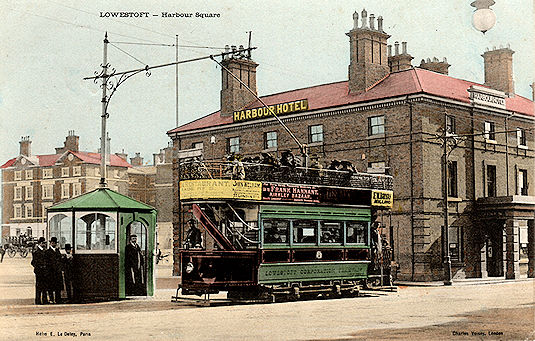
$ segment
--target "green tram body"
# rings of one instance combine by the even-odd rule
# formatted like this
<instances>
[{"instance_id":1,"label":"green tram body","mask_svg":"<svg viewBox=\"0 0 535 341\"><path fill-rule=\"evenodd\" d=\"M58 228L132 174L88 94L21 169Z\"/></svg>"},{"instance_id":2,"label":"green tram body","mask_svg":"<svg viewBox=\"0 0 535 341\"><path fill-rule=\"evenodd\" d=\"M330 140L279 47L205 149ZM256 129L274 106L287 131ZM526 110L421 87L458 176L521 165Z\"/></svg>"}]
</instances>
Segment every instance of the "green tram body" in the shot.
<instances>
[{"instance_id":1,"label":"green tram body","mask_svg":"<svg viewBox=\"0 0 535 341\"><path fill-rule=\"evenodd\" d=\"M180 251L182 276L181 285L183 294L191 294L214 293L220 291L257 293L267 288L300 286L349 282L356 283L367 279L370 260L371 222L371 208L300 205L293 204L283 205L258 204L258 229L256 233L257 244L254 248L241 251L214 251L189 249ZM286 225L285 237L277 241L269 240L268 230L274 225ZM340 230L337 239L326 242L322 240L325 230L334 226ZM358 241L348 235L350 228L354 234L357 226L359 233ZM299 228L300 224L308 224L308 228ZM239 208L239 201L231 203ZM198 220L203 225L203 217ZM297 241L302 237L302 242Z\"/></svg>"}]
</instances>

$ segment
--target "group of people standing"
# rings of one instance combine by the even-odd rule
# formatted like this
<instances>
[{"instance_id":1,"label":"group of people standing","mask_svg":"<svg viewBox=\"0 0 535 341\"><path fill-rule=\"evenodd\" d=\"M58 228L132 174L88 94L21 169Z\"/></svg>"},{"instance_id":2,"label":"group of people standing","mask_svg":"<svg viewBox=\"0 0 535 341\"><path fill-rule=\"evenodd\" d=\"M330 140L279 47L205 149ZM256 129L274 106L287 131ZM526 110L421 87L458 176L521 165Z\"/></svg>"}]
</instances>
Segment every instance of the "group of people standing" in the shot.
<instances>
[{"instance_id":1,"label":"group of people standing","mask_svg":"<svg viewBox=\"0 0 535 341\"><path fill-rule=\"evenodd\" d=\"M73 261L71 244L65 244L65 254L61 254L56 236L51 238L47 249L45 237L40 237L33 253L31 264L33 266L36 280L35 304L62 303L61 292L65 287L68 301L72 302L73 297L72 278Z\"/></svg>"}]
</instances>

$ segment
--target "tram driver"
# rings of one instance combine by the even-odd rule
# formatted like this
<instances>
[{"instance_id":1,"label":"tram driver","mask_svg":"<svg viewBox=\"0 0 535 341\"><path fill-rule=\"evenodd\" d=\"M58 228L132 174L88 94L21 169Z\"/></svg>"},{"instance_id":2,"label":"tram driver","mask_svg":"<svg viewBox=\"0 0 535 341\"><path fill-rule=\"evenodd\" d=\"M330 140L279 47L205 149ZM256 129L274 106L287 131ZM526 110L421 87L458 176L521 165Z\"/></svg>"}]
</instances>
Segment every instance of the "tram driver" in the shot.
<instances>
[{"instance_id":1,"label":"tram driver","mask_svg":"<svg viewBox=\"0 0 535 341\"><path fill-rule=\"evenodd\" d=\"M197 227L194 220L190 219L188 223L190 227L187 233L186 240L186 242L189 248L202 248L202 237L201 232Z\"/></svg>"}]
</instances>

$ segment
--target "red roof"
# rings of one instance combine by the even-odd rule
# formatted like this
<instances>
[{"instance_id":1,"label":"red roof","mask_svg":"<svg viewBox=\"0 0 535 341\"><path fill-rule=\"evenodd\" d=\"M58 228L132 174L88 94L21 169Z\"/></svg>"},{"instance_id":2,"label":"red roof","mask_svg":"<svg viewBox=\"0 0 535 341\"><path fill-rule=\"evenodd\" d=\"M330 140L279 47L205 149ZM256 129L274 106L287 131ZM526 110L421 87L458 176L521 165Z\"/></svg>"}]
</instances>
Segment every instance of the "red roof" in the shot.
<instances>
[{"instance_id":1,"label":"red roof","mask_svg":"<svg viewBox=\"0 0 535 341\"><path fill-rule=\"evenodd\" d=\"M84 152L80 152L68 151L80 159L85 163L94 164L100 164L100 153ZM44 167L49 166L53 166L62 155L64 155L63 153L61 154L36 155L39 161L39 166ZM110 165L120 167L132 167L129 163L115 154L110 154ZM17 158L13 158L0 167L1 168L7 168L11 166L15 163L16 159Z\"/></svg>"},{"instance_id":2,"label":"red roof","mask_svg":"<svg viewBox=\"0 0 535 341\"><path fill-rule=\"evenodd\" d=\"M424 93L468 103L470 103L468 88L473 85L482 85L477 83L455 78L450 76L419 68L412 68L404 71L392 73L377 83L367 91L359 94L349 94L348 81L344 81L326 84L269 95L260 98L268 105L287 102L302 99L308 99L309 110L320 109L395 97L419 93ZM168 133L181 132L222 125L231 124L233 121L231 116L221 117L219 111L213 113L169 131ZM506 108L512 111L535 117L534 102L521 96L515 95L510 98L506 98ZM259 101L255 101L245 108L256 108L262 106Z\"/></svg>"}]
</instances>

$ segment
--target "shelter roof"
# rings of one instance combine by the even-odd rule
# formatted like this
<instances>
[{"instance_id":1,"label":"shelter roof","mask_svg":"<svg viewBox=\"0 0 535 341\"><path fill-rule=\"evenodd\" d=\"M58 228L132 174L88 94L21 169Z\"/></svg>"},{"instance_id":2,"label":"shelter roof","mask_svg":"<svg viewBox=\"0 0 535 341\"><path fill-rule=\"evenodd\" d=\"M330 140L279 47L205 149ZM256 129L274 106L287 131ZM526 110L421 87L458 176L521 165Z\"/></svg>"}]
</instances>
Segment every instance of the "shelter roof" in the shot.
<instances>
[{"instance_id":1,"label":"shelter roof","mask_svg":"<svg viewBox=\"0 0 535 341\"><path fill-rule=\"evenodd\" d=\"M123 209L145 211L149 211L156 210L150 206L119 193L108 188L98 188L94 190L79 196L52 206L47 209L50 211L83 210L93 209L97 210L102 209L107 210L118 211Z\"/></svg>"}]
</instances>

